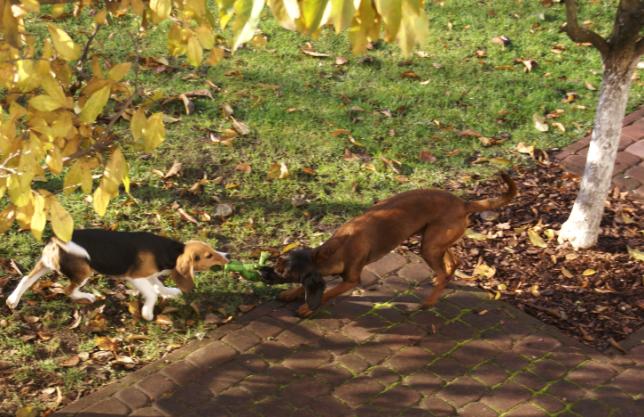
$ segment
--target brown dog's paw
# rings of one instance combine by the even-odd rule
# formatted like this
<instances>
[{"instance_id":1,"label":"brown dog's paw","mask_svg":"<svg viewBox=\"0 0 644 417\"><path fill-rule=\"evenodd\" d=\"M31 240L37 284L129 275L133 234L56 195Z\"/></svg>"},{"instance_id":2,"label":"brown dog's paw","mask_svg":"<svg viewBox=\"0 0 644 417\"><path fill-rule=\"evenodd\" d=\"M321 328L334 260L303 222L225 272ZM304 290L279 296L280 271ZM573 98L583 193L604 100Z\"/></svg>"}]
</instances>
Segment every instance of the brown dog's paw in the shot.
<instances>
[{"instance_id":1,"label":"brown dog's paw","mask_svg":"<svg viewBox=\"0 0 644 417\"><path fill-rule=\"evenodd\" d=\"M304 318L309 316L313 314L313 312L309 307L307 304L302 304L297 310L297 314L299 317Z\"/></svg>"},{"instance_id":2,"label":"brown dog's paw","mask_svg":"<svg viewBox=\"0 0 644 417\"><path fill-rule=\"evenodd\" d=\"M278 295L278 299L281 301L286 302L291 302L303 296L303 291L299 288L294 288L287 290L283 291Z\"/></svg>"}]
</instances>

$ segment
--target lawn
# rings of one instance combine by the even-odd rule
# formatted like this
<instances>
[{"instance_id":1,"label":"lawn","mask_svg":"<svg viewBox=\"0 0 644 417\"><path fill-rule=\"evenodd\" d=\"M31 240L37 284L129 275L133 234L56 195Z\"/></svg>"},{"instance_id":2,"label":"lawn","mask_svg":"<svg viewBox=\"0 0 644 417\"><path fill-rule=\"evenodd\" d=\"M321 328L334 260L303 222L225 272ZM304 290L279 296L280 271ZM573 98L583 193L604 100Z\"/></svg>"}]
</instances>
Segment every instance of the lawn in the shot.
<instances>
[{"instance_id":1,"label":"lawn","mask_svg":"<svg viewBox=\"0 0 644 417\"><path fill-rule=\"evenodd\" d=\"M179 58L153 70L142 68L140 83L148 94L169 97L207 88L213 97L192 97L193 111L187 116L181 100L159 101L153 110L166 112L167 141L150 156L135 152L128 143L127 122L119 126L129 163L133 198L122 196L112 202L104 219L96 216L84 195L72 194L64 199L78 226L151 231L180 239L203 238L240 260L255 261L261 250L278 250L292 242L316 246L338 225L379 199L399 191L421 187L470 186L510 164L530 164L530 159L516 150L519 143L546 149L564 146L590 132L602 71L599 54L590 47L573 44L559 29L564 19L563 6L544 7L538 1L430 1L430 38L414 56L403 59L397 47L376 42L366 56L352 56L346 36L325 31L315 40L279 28L272 19L264 19L260 27L268 43L247 46L216 66L194 70ZM121 285L108 286L106 280L86 286L107 298L91 306L76 306L60 294L60 286L44 279L13 314L3 303L19 278L10 260L22 271L30 269L43 246L28 233L13 229L6 234L0 253L0 415L10 415L22 405L51 408L156 359L195 338L203 338L211 328L255 304L273 297L277 290L218 271L200 274L196 291L187 298L158 307L163 319L151 324L132 317L137 299ZM133 59L129 25L125 22L98 35L95 47L115 63ZM616 1L592 1L580 17L603 35L610 29ZM149 34L142 49L144 58L161 58L166 54L166 29L163 25ZM232 122L222 109L231 108L236 119L249 127L251 132L224 143ZM643 102L644 90L640 71L632 84L629 111ZM285 178L269 179L268 172L276 162L289 170ZM551 126L546 133L535 129L534 114L547 119ZM176 161L183 164L178 175L161 178ZM219 204L233 208L231 216L217 216ZM52 178L41 187L58 189L61 178ZM302 53L302 49L328 55L317 57ZM42 33L42 25L33 21L34 32ZM71 18L66 28L83 24ZM507 37L511 43L496 42L500 36ZM201 191L190 190L201 179ZM196 220L188 221L182 211Z\"/></svg>"}]
</instances>

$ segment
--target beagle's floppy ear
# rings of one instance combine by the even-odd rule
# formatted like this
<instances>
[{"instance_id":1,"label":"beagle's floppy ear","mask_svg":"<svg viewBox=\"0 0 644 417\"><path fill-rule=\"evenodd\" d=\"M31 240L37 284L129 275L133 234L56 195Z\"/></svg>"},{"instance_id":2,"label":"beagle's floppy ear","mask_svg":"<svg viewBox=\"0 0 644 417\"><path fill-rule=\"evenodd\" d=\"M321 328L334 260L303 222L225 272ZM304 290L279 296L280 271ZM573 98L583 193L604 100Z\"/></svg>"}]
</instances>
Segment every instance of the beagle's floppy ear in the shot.
<instances>
[{"instance_id":1,"label":"beagle's floppy ear","mask_svg":"<svg viewBox=\"0 0 644 417\"><path fill-rule=\"evenodd\" d=\"M193 254L188 251L184 251L177 259L175 269L172 275L173 279L179 288L184 292L190 292L194 287L194 263Z\"/></svg>"},{"instance_id":2,"label":"beagle's floppy ear","mask_svg":"<svg viewBox=\"0 0 644 417\"><path fill-rule=\"evenodd\" d=\"M311 310L317 309L322 304L322 298L326 285L325 281L320 273L316 271L313 271L304 276L301 283L305 291L305 299L306 303Z\"/></svg>"}]
</instances>

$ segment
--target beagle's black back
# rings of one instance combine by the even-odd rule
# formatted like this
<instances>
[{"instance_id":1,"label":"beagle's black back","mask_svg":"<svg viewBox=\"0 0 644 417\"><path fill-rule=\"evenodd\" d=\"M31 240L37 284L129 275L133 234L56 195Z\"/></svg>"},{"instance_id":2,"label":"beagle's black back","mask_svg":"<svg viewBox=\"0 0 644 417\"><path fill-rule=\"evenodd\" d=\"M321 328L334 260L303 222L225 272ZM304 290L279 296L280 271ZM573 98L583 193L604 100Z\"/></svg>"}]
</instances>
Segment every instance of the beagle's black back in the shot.
<instances>
[{"instance_id":1,"label":"beagle's black back","mask_svg":"<svg viewBox=\"0 0 644 417\"><path fill-rule=\"evenodd\" d=\"M139 262L138 254L142 252L149 252L154 256L158 271L175 269L177 259L183 252L185 247L183 243L147 232L125 232L107 231L99 229L74 230L72 241L85 249L90 255L90 266L96 271L102 274L116 276L125 274L132 267L136 267Z\"/></svg>"}]
</instances>

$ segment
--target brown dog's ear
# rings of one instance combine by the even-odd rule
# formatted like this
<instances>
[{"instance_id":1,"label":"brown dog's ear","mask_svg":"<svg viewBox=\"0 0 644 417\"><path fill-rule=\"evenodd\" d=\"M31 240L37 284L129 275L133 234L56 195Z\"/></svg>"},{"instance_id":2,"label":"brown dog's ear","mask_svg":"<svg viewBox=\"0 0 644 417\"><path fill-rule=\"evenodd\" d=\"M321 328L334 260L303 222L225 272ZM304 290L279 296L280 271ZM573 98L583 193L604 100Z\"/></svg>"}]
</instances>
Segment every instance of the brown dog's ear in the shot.
<instances>
[{"instance_id":1,"label":"brown dog's ear","mask_svg":"<svg viewBox=\"0 0 644 417\"><path fill-rule=\"evenodd\" d=\"M305 300L310 310L315 310L320 306L322 302L322 298L325 288L326 284L321 274L315 271L306 275L302 280L302 284L305 290Z\"/></svg>"},{"instance_id":2,"label":"brown dog's ear","mask_svg":"<svg viewBox=\"0 0 644 417\"><path fill-rule=\"evenodd\" d=\"M194 261L192 253L186 251L178 257L172 276L178 287L184 292L190 292L194 287Z\"/></svg>"}]
</instances>

